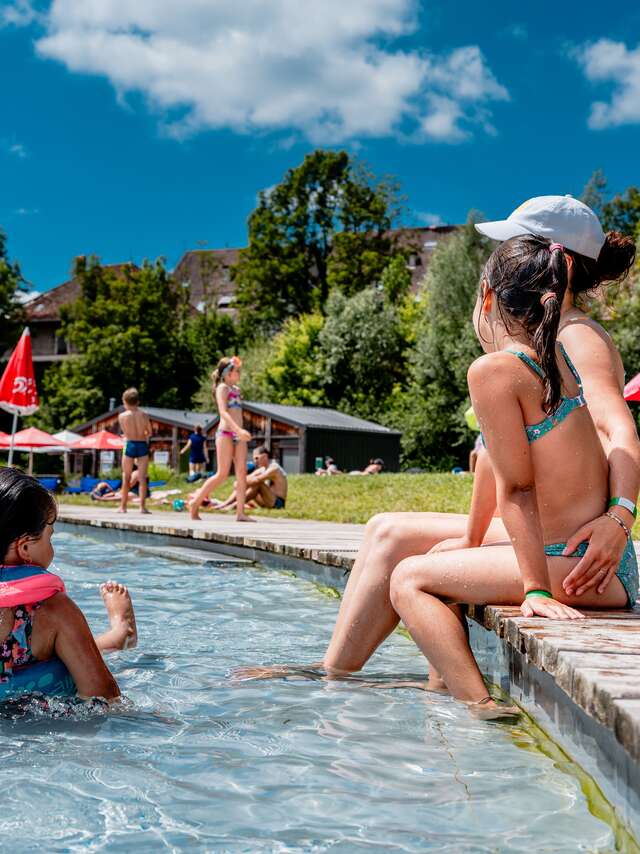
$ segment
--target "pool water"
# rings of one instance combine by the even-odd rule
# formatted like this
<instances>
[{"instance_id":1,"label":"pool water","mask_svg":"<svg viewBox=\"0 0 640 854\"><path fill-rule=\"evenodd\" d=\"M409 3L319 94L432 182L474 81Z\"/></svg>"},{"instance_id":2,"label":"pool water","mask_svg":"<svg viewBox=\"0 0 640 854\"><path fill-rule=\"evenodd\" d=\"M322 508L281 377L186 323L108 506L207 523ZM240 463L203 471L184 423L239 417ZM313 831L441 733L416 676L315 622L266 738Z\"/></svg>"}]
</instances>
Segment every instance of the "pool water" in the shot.
<instances>
[{"instance_id":1,"label":"pool water","mask_svg":"<svg viewBox=\"0 0 640 854\"><path fill-rule=\"evenodd\" d=\"M97 584L114 577L130 586L136 607L140 640L138 649L108 656L108 662L130 702L124 712L53 717L35 711L0 717L2 743L0 833L13 850L197 850L235 852L361 851L524 852L603 851L615 848L611 828L591 814L577 780L535 749L525 725L474 722L454 701L409 690L386 691L323 681L233 683L229 672L237 665L272 662L312 662L322 656L338 605L308 582L287 575L245 566L218 569L162 560L129 548L62 534L56 536L56 565L96 633L107 626ZM395 633L372 661L369 674L382 677L424 674L424 660L409 640Z\"/></svg>"}]
</instances>

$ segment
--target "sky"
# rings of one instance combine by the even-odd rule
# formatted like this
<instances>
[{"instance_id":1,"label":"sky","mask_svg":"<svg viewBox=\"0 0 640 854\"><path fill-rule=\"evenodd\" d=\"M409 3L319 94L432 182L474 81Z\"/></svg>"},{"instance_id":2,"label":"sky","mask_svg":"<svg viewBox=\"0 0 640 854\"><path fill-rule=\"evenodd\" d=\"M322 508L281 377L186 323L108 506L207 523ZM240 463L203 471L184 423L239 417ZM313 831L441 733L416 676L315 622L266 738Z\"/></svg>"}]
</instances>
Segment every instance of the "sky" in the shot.
<instances>
[{"instance_id":1,"label":"sky","mask_svg":"<svg viewBox=\"0 0 640 854\"><path fill-rule=\"evenodd\" d=\"M105 264L163 257L171 269L187 249L245 246L247 220L260 190L270 187L316 147L343 148L365 161L377 176L394 175L405 197L403 224L461 223L472 208L491 218L503 218L524 199L540 194L579 194L594 169L603 168L611 194L640 181L640 3L617 4L611 14L591 0L474 3L466 0L327 0L315 4L291 0L0 0L0 227L7 233L9 256L18 261L31 287L42 291L65 281L75 255L97 254Z\"/></svg>"}]
</instances>

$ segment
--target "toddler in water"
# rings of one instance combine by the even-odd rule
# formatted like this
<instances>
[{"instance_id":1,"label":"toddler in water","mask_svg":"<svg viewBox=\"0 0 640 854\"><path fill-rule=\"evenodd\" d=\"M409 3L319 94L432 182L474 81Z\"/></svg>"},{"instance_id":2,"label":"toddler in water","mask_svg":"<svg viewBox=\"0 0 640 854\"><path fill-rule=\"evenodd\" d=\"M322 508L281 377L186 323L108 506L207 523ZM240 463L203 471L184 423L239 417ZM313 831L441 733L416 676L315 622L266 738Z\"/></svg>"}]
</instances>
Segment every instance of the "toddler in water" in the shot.
<instances>
[{"instance_id":1,"label":"toddler in water","mask_svg":"<svg viewBox=\"0 0 640 854\"><path fill-rule=\"evenodd\" d=\"M0 681L10 680L14 668L57 657L65 664L75 683L79 698L101 697L112 702L121 697L118 686L100 653L135 646L137 637L133 606L126 587L111 580L100 586L111 629L94 639L83 613L66 593L63 579L47 570L53 559L54 551L51 542L57 509L53 496L35 479L15 469L0 470Z\"/></svg>"},{"instance_id":2,"label":"toddler in water","mask_svg":"<svg viewBox=\"0 0 640 854\"><path fill-rule=\"evenodd\" d=\"M215 439L216 443L217 470L215 475L207 479L200 489L196 492L190 504L190 515L193 520L200 520L199 509L203 502L215 488L225 482L230 474L232 461L235 468L237 482L236 499L236 521L248 522L255 521L244 513L247 471L247 444L251 438L251 434L243 428L241 393L238 384L240 378L241 360L236 356L222 358L212 375L214 396L220 417Z\"/></svg>"}]
</instances>

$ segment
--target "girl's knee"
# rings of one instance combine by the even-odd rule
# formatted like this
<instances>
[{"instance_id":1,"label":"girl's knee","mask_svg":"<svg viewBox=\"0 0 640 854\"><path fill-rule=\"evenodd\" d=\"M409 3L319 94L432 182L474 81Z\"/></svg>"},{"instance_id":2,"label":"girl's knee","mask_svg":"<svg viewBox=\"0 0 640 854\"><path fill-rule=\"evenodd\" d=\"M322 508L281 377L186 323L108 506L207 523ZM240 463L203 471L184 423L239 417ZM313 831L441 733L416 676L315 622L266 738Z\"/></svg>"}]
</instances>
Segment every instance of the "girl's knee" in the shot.
<instances>
[{"instance_id":1,"label":"girl's knee","mask_svg":"<svg viewBox=\"0 0 640 854\"><path fill-rule=\"evenodd\" d=\"M367 524L366 529L366 533L377 542L382 545L393 546L402 540L398 525L397 514L387 512L374 515Z\"/></svg>"},{"instance_id":2,"label":"girl's knee","mask_svg":"<svg viewBox=\"0 0 640 854\"><path fill-rule=\"evenodd\" d=\"M399 563L394 569L390 581L390 597L392 605L396 610L414 597L420 588L418 582L415 570L415 561L411 558L407 558Z\"/></svg>"}]
</instances>

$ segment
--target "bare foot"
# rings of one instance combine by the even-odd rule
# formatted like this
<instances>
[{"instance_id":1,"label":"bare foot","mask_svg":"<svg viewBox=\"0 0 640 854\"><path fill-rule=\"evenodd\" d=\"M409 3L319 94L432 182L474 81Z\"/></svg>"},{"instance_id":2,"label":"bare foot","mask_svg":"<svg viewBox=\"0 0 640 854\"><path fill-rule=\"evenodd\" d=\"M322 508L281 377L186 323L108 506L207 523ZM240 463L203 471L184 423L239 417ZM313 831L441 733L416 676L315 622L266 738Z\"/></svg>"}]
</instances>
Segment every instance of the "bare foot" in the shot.
<instances>
[{"instance_id":1,"label":"bare foot","mask_svg":"<svg viewBox=\"0 0 640 854\"><path fill-rule=\"evenodd\" d=\"M241 522L255 522L256 520L252 517L249 516L245 514L240 514L236 516L236 521Z\"/></svg>"},{"instance_id":2,"label":"bare foot","mask_svg":"<svg viewBox=\"0 0 640 854\"><path fill-rule=\"evenodd\" d=\"M140 511L141 514L150 515L151 513L151 511L146 508L141 508Z\"/></svg>"},{"instance_id":3,"label":"bare foot","mask_svg":"<svg viewBox=\"0 0 640 854\"><path fill-rule=\"evenodd\" d=\"M191 520L201 520L199 513L199 505L192 501L189 505L189 512Z\"/></svg>"},{"instance_id":4,"label":"bare foot","mask_svg":"<svg viewBox=\"0 0 640 854\"><path fill-rule=\"evenodd\" d=\"M493 720L498 720L502 718L513 718L521 715L521 710L516 706L510 706L503 704L497 703L489 696L488 696L479 701L473 702L465 702L472 717L478 720L482 720L486 721Z\"/></svg>"},{"instance_id":5,"label":"bare foot","mask_svg":"<svg viewBox=\"0 0 640 854\"><path fill-rule=\"evenodd\" d=\"M127 513L127 509L126 507L124 508L120 507L119 509L118 507L117 513L125 514Z\"/></svg>"},{"instance_id":6,"label":"bare foot","mask_svg":"<svg viewBox=\"0 0 640 854\"><path fill-rule=\"evenodd\" d=\"M127 587L117 582L110 580L100 586L100 590L110 622L110 630L95 640L102 651L112 650L129 649L137 646L137 631L133 605Z\"/></svg>"},{"instance_id":7,"label":"bare foot","mask_svg":"<svg viewBox=\"0 0 640 854\"><path fill-rule=\"evenodd\" d=\"M274 666L258 666L238 667L233 669L233 679L236 681L262 680L270 679L285 678L292 674L292 668L287 665L278 665Z\"/></svg>"},{"instance_id":8,"label":"bare foot","mask_svg":"<svg viewBox=\"0 0 640 854\"><path fill-rule=\"evenodd\" d=\"M436 679L428 678L426 683L425 690L430 692L444 695L448 695L450 693L443 679Z\"/></svg>"}]
</instances>

